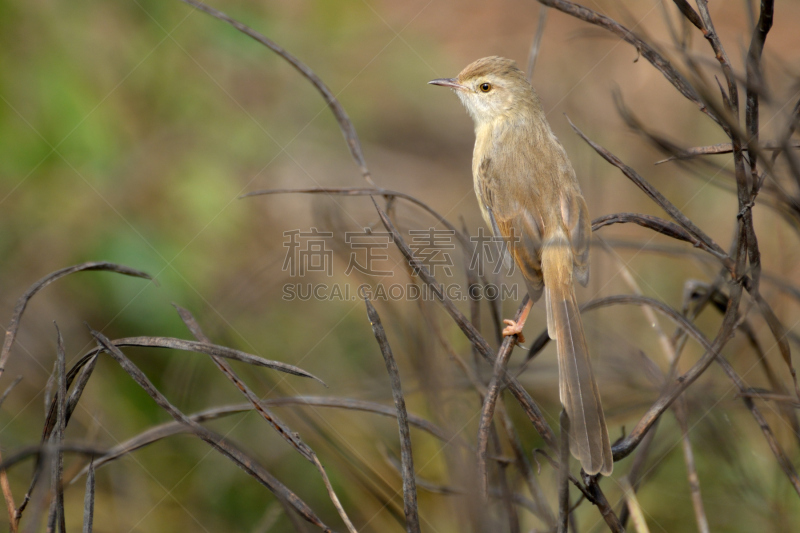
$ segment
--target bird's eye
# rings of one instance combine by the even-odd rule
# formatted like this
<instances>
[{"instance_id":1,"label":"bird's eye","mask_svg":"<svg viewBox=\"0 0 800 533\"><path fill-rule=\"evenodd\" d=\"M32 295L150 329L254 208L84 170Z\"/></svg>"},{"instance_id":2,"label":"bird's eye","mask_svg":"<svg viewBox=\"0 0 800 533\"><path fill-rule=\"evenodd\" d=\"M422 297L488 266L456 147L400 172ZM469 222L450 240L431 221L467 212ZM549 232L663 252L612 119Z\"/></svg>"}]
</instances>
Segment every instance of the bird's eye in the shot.
<instances>
[{"instance_id":1,"label":"bird's eye","mask_svg":"<svg viewBox=\"0 0 800 533\"><path fill-rule=\"evenodd\" d=\"M485 93L489 92L492 88L492 85L489 83L484 83L480 85L480 90Z\"/></svg>"}]
</instances>

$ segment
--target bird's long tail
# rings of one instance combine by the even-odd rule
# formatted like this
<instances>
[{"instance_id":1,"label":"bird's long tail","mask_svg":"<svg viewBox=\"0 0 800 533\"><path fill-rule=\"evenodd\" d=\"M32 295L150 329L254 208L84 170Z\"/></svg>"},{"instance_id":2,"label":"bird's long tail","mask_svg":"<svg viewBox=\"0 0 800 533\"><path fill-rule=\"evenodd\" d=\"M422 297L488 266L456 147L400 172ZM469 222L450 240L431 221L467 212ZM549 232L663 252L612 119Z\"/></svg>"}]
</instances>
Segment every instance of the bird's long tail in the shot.
<instances>
[{"instance_id":1,"label":"bird's long tail","mask_svg":"<svg viewBox=\"0 0 800 533\"><path fill-rule=\"evenodd\" d=\"M572 252L565 239L554 242L546 243L542 251L542 264L546 294L546 304L549 336L556 341L559 365L559 382L560 398L570 420L570 449L586 473L592 475L599 473L607 476L612 472L613 461L609 439L598 389L594 378L572 280Z\"/></svg>"}]
</instances>

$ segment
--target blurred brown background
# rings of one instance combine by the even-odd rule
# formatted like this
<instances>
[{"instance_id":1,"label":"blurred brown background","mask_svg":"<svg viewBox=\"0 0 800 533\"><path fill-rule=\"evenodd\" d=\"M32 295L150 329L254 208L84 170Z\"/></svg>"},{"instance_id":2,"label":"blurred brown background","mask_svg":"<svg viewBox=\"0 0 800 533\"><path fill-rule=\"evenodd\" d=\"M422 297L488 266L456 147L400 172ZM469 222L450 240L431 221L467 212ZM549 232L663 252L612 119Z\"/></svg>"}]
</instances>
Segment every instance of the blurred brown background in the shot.
<instances>
[{"instance_id":1,"label":"blurred brown background","mask_svg":"<svg viewBox=\"0 0 800 533\"><path fill-rule=\"evenodd\" d=\"M44 290L30 305L0 388L24 376L0 411L0 445L4 453L38 441L42 423L45 384L54 366L56 320L66 337L69 363L93 345L83 321L112 338L140 335L188 336L170 302L190 308L215 342L303 367L328 382L327 391L309 380L241 367L242 374L262 397L307 394L361 398L391 404L389 382L361 301L284 301L282 287L293 280L283 269L286 230L326 229L335 233L334 282L356 286L363 280L344 276L348 255L340 236L379 223L369 198L287 195L237 199L246 192L272 188L365 186L328 108L310 85L279 57L220 22L175 1L128 0L117 2L0 1L0 309L7 318L26 287L51 271L83 261L108 260L148 271L159 285L107 273L80 273ZM425 82L455 75L470 61L490 54L511 57L524 69L540 12L536 1L223 1L212 4L281 44L313 69L340 99L357 129L376 184L417 196L460 227L462 217L472 235L483 225L471 186L472 124L456 97ZM642 123L684 147L725 142L724 132L687 101L632 47L593 27L551 10L533 79L553 128L571 156L593 217L616 212L664 213L570 130L566 117L640 173L724 247L731 241L737 208L730 156L716 156L713 166L653 165L665 156L624 125L613 102L615 90ZM266 489L191 437L173 437L99 470L95 531L256 531L261 520L276 532L290 527ZM800 504L753 420L718 367L713 367L689 390L690 424L702 492L712 531L794 531L800 521ZM279 414L318 452L356 526L363 531L402 531L400 478L382 454L399 454L395 422L368 414L326 409L280 408ZM413 302L378 302L404 379L409 409L474 441L480 403L430 333ZM613 440L635 423L658 394L643 374L640 350L667 369L653 326L637 308L613 308L585 314L584 320ZM592 280L578 299L632 292L619 268L623 262L644 293L680 309L686 279L712 280L719 266L685 246L640 228L620 225L600 230L616 251L592 250ZM67 437L109 447L168 418L111 360L102 359L67 431ZM669 412L660 427L650 476L638 495L651 531L694 531L695 527L677 425ZM157 386L185 413L243 399L203 355L128 350ZM252 412L211 424L235 439L336 527L341 528L316 472ZM775 25L767 40L764 63L772 100L761 107L763 139L777 136L798 96L800 1L777 2ZM797 284L798 234L772 210L757 204L754 210L765 273ZM678 57L664 17L678 18L671 1L586 1ZM712 2L711 13L738 73L751 31L745 2ZM555 351L551 345L520 378L555 423L558 411ZM424 531L464 531L457 506L446 496L419 491ZM418 475L448 485L447 446L413 431ZM733 342L724 353L751 386L766 386L745 343ZM798 304L766 281L761 291L788 328L798 324ZM404 230L442 227L419 209L398 201L396 218ZM796 464L798 443L774 408L764 407L773 428ZM67 491L69 528L79 529L83 478ZM695 31L692 48L711 80L717 67L705 40ZM752 317L773 367L788 376L763 321ZM605 530L597 510L584 503L577 514L581 532ZM460 352L471 358L468 345L444 314L437 321ZM12 490L20 499L32 471L30 463L11 471ZM543 443L516 410L511 410L529 451ZM532 338L544 327L544 307L537 304L528 327ZM719 316L707 311L698 323L709 336L718 328ZM703 352L691 341L680 366L687 369ZM543 466L541 482L555 502L555 475ZM603 486L615 506L622 490L610 480ZM661 244L688 252L668 255L647 249ZM525 531L542 525L522 512ZM405 270L398 264L393 281L406 283ZM330 283L326 276L310 275L302 282ZM464 282L458 251L454 282ZM624 475L630 460L616 464L615 475ZM431 384L440 388L439 404L432 403ZM483 310L484 331L491 331L487 306ZM505 301L508 317L520 302Z\"/></svg>"}]
</instances>

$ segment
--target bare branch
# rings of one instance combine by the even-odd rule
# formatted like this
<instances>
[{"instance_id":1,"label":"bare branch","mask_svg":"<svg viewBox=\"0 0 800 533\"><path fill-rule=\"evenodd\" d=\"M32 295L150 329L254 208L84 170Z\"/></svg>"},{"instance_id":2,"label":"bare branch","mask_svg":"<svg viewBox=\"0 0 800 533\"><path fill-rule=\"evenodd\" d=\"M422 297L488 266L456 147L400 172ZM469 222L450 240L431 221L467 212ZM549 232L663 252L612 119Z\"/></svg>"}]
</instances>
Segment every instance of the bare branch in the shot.
<instances>
[{"instance_id":1,"label":"bare branch","mask_svg":"<svg viewBox=\"0 0 800 533\"><path fill-rule=\"evenodd\" d=\"M688 148L682 150L680 155L673 156L656 162L655 165L657 165L676 160L683 160L705 155L714 155L732 153L733 149L732 143L721 143L714 145ZM776 141L770 141L761 146L762 150L777 152L784 149L783 144ZM800 148L800 141L790 141L789 145L793 148ZM749 147L743 147L743 150L747 151Z\"/></svg>"},{"instance_id":2,"label":"bare branch","mask_svg":"<svg viewBox=\"0 0 800 533\"><path fill-rule=\"evenodd\" d=\"M488 493L488 473L486 467L486 461L489 433L494 413L501 387L505 384L502 377L506 372L506 366L517 340L516 334L505 337L495 359L493 375L487 389L487 393L483 403L479 425L477 446L478 450L477 459L478 476L481 483L484 496ZM515 321L519 321L523 311L528 303L530 297L526 294L515 316Z\"/></svg>"}]
</instances>

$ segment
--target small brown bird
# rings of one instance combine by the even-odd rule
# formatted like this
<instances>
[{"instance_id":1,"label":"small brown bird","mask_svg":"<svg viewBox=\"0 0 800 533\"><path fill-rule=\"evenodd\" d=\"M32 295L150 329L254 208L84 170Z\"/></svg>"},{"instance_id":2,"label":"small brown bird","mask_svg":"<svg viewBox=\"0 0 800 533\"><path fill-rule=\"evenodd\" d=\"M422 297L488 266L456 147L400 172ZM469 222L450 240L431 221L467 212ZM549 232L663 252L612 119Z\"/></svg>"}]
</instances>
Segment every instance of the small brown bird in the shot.
<instances>
[{"instance_id":1,"label":"small brown bird","mask_svg":"<svg viewBox=\"0 0 800 533\"><path fill-rule=\"evenodd\" d=\"M453 89L474 120L476 136L473 160L474 187L484 218L495 234L502 237L524 277L531 298L518 323L507 319L504 335L520 334L531 307L544 291L549 336L557 342L560 399L570 420L570 448L586 473L608 475L612 472L613 460L599 393L593 374L573 284L575 279L585 286L589 275L588 259L591 224L575 173L565 151L548 124L538 95L513 61L499 57L486 57L469 65L455 78L437 79L428 83Z\"/></svg>"}]
</instances>

